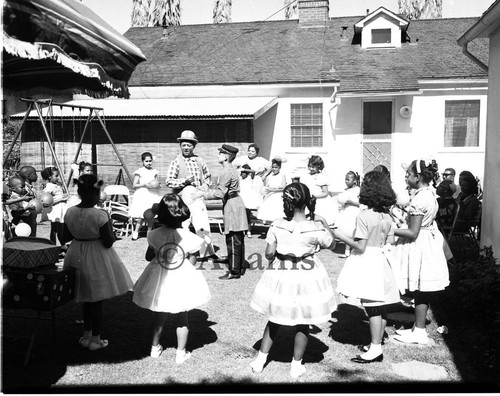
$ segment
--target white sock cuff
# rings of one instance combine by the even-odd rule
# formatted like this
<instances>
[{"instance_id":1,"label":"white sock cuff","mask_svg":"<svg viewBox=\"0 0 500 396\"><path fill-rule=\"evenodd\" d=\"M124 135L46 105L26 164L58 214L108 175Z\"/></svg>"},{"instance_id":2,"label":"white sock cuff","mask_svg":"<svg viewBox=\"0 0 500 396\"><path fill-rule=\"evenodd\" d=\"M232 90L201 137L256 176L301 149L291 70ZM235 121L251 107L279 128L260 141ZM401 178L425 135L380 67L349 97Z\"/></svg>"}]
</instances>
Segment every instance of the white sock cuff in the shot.
<instances>
[{"instance_id":1,"label":"white sock cuff","mask_svg":"<svg viewBox=\"0 0 500 396\"><path fill-rule=\"evenodd\" d=\"M425 326L424 328L419 328L415 326L413 330L414 333L419 334L427 334Z\"/></svg>"}]
</instances>

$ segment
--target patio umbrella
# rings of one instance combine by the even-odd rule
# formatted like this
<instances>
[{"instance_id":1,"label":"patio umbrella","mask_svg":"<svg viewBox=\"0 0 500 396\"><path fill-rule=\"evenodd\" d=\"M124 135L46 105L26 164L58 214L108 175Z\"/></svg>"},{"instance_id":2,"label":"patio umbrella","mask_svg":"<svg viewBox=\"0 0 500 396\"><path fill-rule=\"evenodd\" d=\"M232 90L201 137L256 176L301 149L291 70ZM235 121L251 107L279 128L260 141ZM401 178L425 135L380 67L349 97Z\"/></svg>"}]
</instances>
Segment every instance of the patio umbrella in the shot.
<instances>
[{"instance_id":1,"label":"patio umbrella","mask_svg":"<svg viewBox=\"0 0 500 396\"><path fill-rule=\"evenodd\" d=\"M84 5L75 0L4 0L3 17L3 63L2 67L3 85L6 92L20 95L55 92L60 93L82 93L94 97L104 97L113 96L129 98L128 81L137 64L146 59L138 48Z\"/></svg>"}]
</instances>

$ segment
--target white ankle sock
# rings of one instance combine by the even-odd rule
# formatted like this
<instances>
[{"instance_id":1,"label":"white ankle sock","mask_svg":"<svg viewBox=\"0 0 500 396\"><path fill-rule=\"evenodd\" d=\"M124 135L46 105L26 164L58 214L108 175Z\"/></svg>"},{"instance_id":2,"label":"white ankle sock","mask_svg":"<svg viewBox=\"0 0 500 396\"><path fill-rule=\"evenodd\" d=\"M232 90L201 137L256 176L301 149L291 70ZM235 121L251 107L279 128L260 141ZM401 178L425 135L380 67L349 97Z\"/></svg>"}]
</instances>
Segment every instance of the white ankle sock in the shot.
<instances>
[{"instance_id":1,"label":"white ankle sock","mask_svg":"<svg viewBox=\"0 0 500 396\"><path fill-rule=\"evenodd\" d=\"M302 365L302 359L297 361L297 359L296 361L293 357L292 360L291 364L293 368L294 367L296 366L299 367Z\"/></svg>"},{"instance_id":2,"label":"white ankle sock","mask_svg":"<svg viewBox=\"0 0 500 396\"><path fill-rule=\"evenodd\" d=\"M360 356L364 359L370 360L373 359L382 354L382 349L381 344L370 344L369 350Z\"/></svg>"},{"instance_id":3,"label":"white ankle sock","mask_svg":"<svg viewBox=\"0 0 500 396\"><path fill-rule=\"evenodd\" d=\"M415 326L413 329L413 331L417 336L417 334L420 335L425 334L425 335L427 334L425 326L424 328L419 328Z\"/></svg>"},{"instance_id":4,"label":"white ankle sock","mask_svg":"<svg viewBox=\"0 0 500 396\"><path fill-rule=\"evenodd\" d=\"M268 353L264 353L260 351L259 352L257 358L256 357L255 361L261 363L262 365L265 364L266 361L268 356Z\"/></svg>"}]
</instances>

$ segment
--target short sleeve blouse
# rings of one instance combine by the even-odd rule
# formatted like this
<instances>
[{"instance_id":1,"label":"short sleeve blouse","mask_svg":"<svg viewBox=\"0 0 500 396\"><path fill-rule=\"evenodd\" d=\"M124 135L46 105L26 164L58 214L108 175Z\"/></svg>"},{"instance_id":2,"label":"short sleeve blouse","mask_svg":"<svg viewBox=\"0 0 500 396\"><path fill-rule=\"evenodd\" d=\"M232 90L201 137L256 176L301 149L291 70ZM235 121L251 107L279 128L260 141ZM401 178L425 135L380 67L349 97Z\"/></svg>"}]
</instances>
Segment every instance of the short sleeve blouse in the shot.
<instances>
[{"instance_id":1,"label":"short sleeve blouse","mask_svg":"<svg viewBox=\"0 0 500 396\"><path fill-rule=\"evenodd\" d=\"M137 169L134 173L134 175L136 175L140 177L141 184L142 183L148 183L155 179L159 172L155 169L148 169L144 167Z\"/></svg>"},{"instance_id":2,"label":"short sleeve blouse","mask_svg":"<svg viewBox=\"0 0 500 396\"><path fill-rule=\"evenodd\" d=\"M278 253L286 255L293 255L298 257L315 253L321 248L326 248L331 245L333 238L329 232L319 223L311 221L297 222L293 220L279 219L272 223L266 237L266 242L270 245L276 248Z\"/></svg>"},{"instance_id":3,"label":"short sleeve blouse","mask_svg":"<svg viewBox=\"0 0 500 396\"><path fill-rule=\"evenodd\" d=\"M394 230L392 220L389 214L385 213L376 212L371 209L366 209L359 213L356 219L356 227L354 235L354 238L367 240L367 246L374 247L383 247L386 243L388 237L394 234Z\"/></svg>"},{"instance_id":4,"label":"short sleeve blouse","mask_svg":"<svg viewBox=\"0 0 500 396\"><path fill-rule=\"evenodd\" d=\"M409 216L423 216L422 223L422 227L428 226L432 224L435 218L439 208L436 196L435 190L429 186L417 190L411 199L408 209L407 209Z\"/></svg>"}]
</instances>

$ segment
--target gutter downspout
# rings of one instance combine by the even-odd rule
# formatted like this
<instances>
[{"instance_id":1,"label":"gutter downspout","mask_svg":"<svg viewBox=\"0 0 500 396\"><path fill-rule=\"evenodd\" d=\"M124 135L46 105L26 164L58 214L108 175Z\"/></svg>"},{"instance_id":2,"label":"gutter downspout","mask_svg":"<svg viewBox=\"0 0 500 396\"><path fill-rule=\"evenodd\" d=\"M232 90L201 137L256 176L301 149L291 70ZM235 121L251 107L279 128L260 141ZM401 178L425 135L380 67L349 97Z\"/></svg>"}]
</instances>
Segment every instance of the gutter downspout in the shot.
<instances>
[{"instance_id":1,"label":"gutter downspout","mask_svg":"<svg viewBox=\"0 0 500 396\"><path fill-rule=\"evenodd\" d=\"M487 73L488 73L488 66L481 61L467 50L468 41L467 43L461 44L462 49L462 53L465 55L475 63L482 69Z\"/></svg>"},{"instance_id":2,"label":"gutter downspout","mask_svg":"<svg viewBox=\"0 0 500 396\"><path fill-rule=\"evenodd\" d=\"M488 72L488 66L481 61L468 51L467 48L468 43L478 37L488 29L493 23L497 22L500 17L500 7L495 7L486 11L476 24L474 25L467 31L457 40L458 44L462 47L462 52L470 59L474 62L485 71Z\"/></svg>"}]
</instances>

